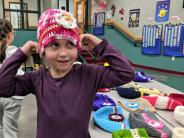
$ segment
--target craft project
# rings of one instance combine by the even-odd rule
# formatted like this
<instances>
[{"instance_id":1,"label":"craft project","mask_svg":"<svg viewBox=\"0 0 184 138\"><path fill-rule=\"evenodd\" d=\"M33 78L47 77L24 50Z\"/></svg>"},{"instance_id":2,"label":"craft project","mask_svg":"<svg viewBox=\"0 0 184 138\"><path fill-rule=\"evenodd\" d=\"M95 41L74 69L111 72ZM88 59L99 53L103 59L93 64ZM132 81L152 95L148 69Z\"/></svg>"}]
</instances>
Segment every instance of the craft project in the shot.
<instances>
[{"instance_id":1,"label":"craft project","mask_svg":"<svg viewBox=\"0 0 184 138\"><path fill-rule=\"evenodd\" d=\"M130 128L128 120L123 114L123 111L121 107L119 106L106 106L104 107L103 107L98 110L94 113L93 114L93 118L95 122L98 126L106 131L111 132L112 132L123 129L128 129ZM115 115L113 116L118 118L120 119L121 117L119 116L123 116L123 120L121 121L113 120L111 117L110 119L110 115ZM117 116L115 116L116 113Z\"/></svg>"},{"instance_id":2,"label":"craft project","mask_svg":"<svg viewBox=\"0 0 184 138\"><path fill-rule=\"evenodd\" d=\"M177 106L174 111L174 116L175 120L183 126L184 126L184 106Z\"/></svg>"},{"instance_id":3,"label":"craft project","mask_svg":"<svg viewBox=\"0 0 184 138\"><path fill-rule=\"evenodd\" d=\"M179 127L175 127L174 129L173 127L172 134L173 132L172 137L173 138L183 138L184 136L184 128Z\"/></svg>"},{"instance_id":4,"label":"craft project","mask_svg":"<svg viewBox=\"0 0 184 138\"><path fill-rule=\"evenodd\" d=\"M180 101L184 106L184 94L175 93L171 93L170 92L169 97L175 100Z\"/></svg>"},{"instance_id":5,"label":"craft project","mask_svg":"<svg viewBox=\"0 0 184 138\"><path fill-rule=\"evenodd\" d=\"M156 95L150 95L148 96L143 96L143 98L147 99L151 104L153 106L158 109L172 110L173 111L177 106L181 106L182 104L182 103L176 100L172 99L168 97Z\"/></svg>"},{"instance_id":6,"label":"craft project","mask_svg":"<svg viewBox=\"0 0 184 138\"><path fill-rule=\"evenodd\" d=\"M170 138L172 137L172 133L170 129L153 114L155 113L149 112L141 112L143 113L135 112L131 112L129 116L129 120L131 128L145 128L147 132L150 137L165 138Z\"/></svg>"},{"instance_id":7,"label":"craft project","mask_svg":"<svg viewBox=\"0 0 184 138\"><path fill-rule=\"evenodd\" d=\"M145 111L156 112L155 108L149 103L150 102L142 98L136 98L138 99L128 100L124 100L118 101L118 103L121 107L129 112L140 112Z\"/></svg>"},{"instance_id":8,"label":"craft project","mask_svg":"<svg viewBox=\"0 0 184 138\"><path fill-rule=\"evenodd\" d=\"M95 111L102 107L107 106L115 106L116 105L114 101L108 96L104 94L96 94L93 102L93 110Z\"/></svg>"},{"instance_id":9,"label":"craft project","mask_svg":"<svg viewBox=\"0 0 184 138\"><path fill-rule=\"evenodd\" d=\"M149 137L145 129L143 128L135 128L137 129L133 129L127 130L128 129L116 131L112 133L112 138L149 138Z\"/></svg>"}]
</instances>

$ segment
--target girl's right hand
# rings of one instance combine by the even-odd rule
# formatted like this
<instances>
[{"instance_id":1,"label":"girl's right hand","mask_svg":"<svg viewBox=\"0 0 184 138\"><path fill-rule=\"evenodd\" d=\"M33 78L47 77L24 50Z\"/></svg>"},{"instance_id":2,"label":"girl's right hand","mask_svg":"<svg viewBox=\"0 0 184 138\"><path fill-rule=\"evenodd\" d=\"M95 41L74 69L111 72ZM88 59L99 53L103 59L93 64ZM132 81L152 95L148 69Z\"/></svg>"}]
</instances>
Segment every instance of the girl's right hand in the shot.
<instances>
[{"instance_id":1,"label":"girl's right hand","mask_svg":"<svg viewBox=\"0 0 184 138\"><path fill-rule=\"evenodd\" d=\"M23 52L25 54L29 57L30 55L36 52L37 53L39 53L39 43L33 41L29 41L27 42L20 48Z\"/></svg>"}]
</instances>

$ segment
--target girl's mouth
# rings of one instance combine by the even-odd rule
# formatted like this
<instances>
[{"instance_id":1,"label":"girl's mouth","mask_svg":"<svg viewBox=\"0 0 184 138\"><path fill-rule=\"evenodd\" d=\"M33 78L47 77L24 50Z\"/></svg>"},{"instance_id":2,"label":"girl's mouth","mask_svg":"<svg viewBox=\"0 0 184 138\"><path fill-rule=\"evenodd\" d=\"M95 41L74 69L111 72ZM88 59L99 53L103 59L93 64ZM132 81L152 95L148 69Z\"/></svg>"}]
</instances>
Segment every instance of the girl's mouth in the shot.
<instances>
[{"instance_id":1,"label":"girl's mouth","mask_svg":"<svg viewBox=\"0 0 184 138\"><path fill-rule=\"evenodd\" d=\"M66 63L70 60L66 60L62 61L58 61L56 62L62 63Z\"/></svg>"}]
</instances>

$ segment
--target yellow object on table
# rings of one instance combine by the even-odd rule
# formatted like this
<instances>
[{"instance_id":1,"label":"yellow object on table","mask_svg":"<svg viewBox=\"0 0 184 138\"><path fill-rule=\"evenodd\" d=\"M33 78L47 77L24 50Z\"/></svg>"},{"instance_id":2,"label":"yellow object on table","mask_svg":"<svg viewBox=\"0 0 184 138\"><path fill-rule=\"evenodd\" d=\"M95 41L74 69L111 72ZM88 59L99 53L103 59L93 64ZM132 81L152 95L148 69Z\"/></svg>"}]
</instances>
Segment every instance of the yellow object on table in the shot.
<instances>
[{"instance_id":1,"label":"yellow object on table","mask_svg":"<svg viewBox=\"0 0 184 138\"><path fill-rule=\"evenodd\" d=\"M110 66L110 64L106 62L104 64L105 67Z\"/></svg>"}]
</instances>

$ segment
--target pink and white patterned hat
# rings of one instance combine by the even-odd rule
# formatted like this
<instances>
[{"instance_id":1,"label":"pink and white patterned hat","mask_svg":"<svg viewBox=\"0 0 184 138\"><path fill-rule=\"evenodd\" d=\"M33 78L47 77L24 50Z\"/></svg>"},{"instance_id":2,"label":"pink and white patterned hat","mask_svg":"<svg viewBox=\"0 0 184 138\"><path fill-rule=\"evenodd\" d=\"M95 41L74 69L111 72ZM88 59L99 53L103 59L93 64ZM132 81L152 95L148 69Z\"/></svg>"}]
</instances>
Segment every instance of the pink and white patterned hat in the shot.
<instances>
[{"instance_id":1,"label":"pink and white patterned hat","mask_svg":"<svg viewBox=\"0 0 184 138\"><path fill-rule=\"evenodd\" d=\"M44 12L43 12L39 19L38 23L37 36L39 43L41 48L45 48L48 44L55 40L60 39L66 39L72 42L78 49L80 46L80 39L79 34L77 30L78 29L77 22L73 15L70 13L64 10L56 9L50 9Z\"/></svg>"}]
</instances>

